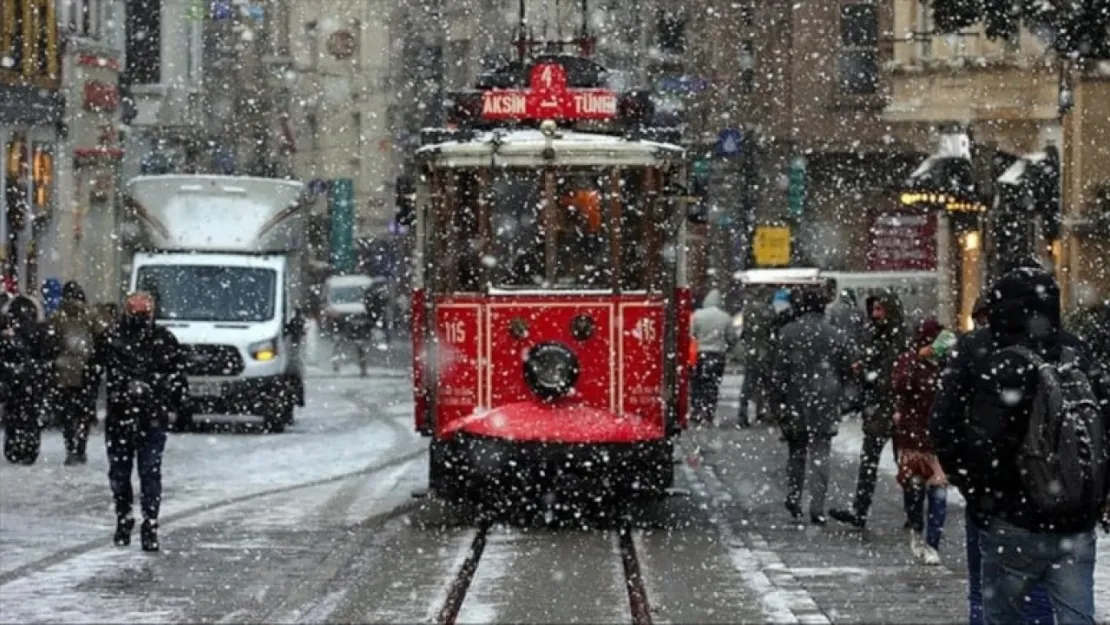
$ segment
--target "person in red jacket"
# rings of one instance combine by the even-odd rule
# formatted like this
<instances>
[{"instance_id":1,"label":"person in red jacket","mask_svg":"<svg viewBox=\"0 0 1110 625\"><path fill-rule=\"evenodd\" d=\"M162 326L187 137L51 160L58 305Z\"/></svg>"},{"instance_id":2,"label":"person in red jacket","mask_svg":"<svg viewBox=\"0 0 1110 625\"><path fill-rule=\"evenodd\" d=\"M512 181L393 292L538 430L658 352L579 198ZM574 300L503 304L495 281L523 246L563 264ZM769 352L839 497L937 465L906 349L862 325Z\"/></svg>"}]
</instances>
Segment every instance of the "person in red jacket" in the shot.
<instances>
[{"instance_id":1,"label":"person in red jacket","mask_svg":"<svg viewBox=\"0 0 1110 625\"><path fill-rule=\"evenodd\" d=\"M928 318L920 324L912 348L899 355L893 367L891 380L895 403L893 442L899 465L897 479L904 492L904 506L911 535L911 551L916 559L928 565L940 565L938 549L945 521L947 505L947 479L935 453L929 431L931 411L937 391L941 365L932 345L944 328L935 318Z\"/></svg>"}]
</instances>

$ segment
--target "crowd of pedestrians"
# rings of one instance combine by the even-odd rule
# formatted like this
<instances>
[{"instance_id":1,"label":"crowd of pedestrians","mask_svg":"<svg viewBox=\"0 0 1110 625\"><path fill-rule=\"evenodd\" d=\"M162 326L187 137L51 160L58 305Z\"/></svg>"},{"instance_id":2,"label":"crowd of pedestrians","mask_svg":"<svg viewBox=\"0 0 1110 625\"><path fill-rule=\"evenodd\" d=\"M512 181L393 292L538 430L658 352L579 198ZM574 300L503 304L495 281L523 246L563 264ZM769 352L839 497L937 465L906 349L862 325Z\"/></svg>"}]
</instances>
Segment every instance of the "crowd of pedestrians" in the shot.
<instances>
[{"instance_id":1,"label":"crowd of pedestrians","mask_svg":"<svg viewBox=\"0 0 1110 625\"><path fill-rule=\"evenodd\" d=\"M960 335L930 316L911 327L896 293L883 291L868 298L860 311L852 296L834 287L783 289L769 302L749 303L744 312L745 333L753 320L755 340L742 341L747 352L739 426L748 427L748 399L757 402L756 417L777 423L787 447L787 510L795 519L803 516L803 490L808 481L808 517L812 524L824 525L831 442L846 411L861 412L863 436L856 489L850 502L828 510L829 517L855 528L867 527L882 451L892 441L912 556L924 565L940 565L949 488L956 488L965 500L970 624L1026 623L1094 624L1094 568L1097 525L1110 529L1110 301L1083 310L1070 325L1062 319L1059 287L1052 276L1031 262L1011 269L989 287L972 310L976 328ZM715 412L721 374L712 351L700 354L693 380L693 415L705 421ZM713 293L694 317L692 338L717 347L730 319Z\"/></svg>"},{"instance_id":2,"label":"crowd of pedestrians","mask_svg":"<svg viewBox=\"0 0 1110 625\"><path fill-rule=\"evenodd\" d=\"M113 495L117 520L114 543L121 546L129 545L134 527L132 476L137 464L141 495L141 546L146 551L159 551L158 520L161 498L161 464L170 414L185 409L188 394L184 354L171 333L154 323L155 301L149 292L130 293L121 312L111 305L88 307L84 291L75 281L62 285L44 284L43 298L5 293L0 304L0 405L3 409L4 458L13 464L32 465L39 459L42 429L51 422L61 425L64 434L67 466L86 465L89 429L97 423L97 404L102 383L106 391L105 436L109 483Z\"/></svg>"}]
</instances>

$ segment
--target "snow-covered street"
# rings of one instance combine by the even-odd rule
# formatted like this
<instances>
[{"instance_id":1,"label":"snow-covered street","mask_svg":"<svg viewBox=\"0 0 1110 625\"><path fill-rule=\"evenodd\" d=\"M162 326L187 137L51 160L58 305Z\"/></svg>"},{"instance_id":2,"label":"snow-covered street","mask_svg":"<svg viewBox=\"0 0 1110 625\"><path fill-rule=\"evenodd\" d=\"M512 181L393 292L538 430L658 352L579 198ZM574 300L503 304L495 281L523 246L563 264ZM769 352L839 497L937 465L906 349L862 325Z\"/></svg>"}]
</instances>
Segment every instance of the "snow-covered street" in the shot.
<instances>
[{"instance_id":1,"label":"snow-covered street","mask_svg":"<svg viewBox=\"0 0 1110 625\"><path fill-rule=\"evenodd\" d=\"M111 546L112 515L103 453L91 453L87 467L63 467L60 433L47 431L42 459L32 467L0 466L0 623L339 622L543 622L724 623L957 622L966 617L960 501L954 496L941 567L924 567L914 561L904 540L899 496L892 479L881 480L871 526L864 533L832 525L822 528L798 526L782 511L783 449L773 429L733 429L735 378L725 382L722 426L689 432L678 450L677 489L667 501L628 509L615 521L559 512L490 524L477 521L466 511L418 495L427 481L425 443L412 432L408 373L400 368L375 368L362 380L346 365L338 376L314 368L306 407L285 434L271 435L236 431L172 435L167 449L162 553L153 555ZM859 425L849 419L836 440L831 501L845 497L854 484ZM1096 586L1101 618L1107 616L1105 539ZM89 450L101 451L99 431ZM884 456L884 473L893 468Z\"/></svg>"}]
</instances>

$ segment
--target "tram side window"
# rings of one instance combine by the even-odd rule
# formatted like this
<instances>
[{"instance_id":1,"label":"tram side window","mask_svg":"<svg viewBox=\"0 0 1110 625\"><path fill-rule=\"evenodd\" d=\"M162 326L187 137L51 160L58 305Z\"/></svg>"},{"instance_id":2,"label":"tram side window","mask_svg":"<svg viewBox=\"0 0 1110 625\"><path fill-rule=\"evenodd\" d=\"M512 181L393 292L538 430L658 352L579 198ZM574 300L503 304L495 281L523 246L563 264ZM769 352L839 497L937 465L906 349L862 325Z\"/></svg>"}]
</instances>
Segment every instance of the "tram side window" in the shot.
<instances>
[{"instance_id":1,"label":"tram side window","mask_svg":"<svg viewBox=\"0 0 1110 625\"><path fill-rule=\"evenodd\" d=\"M601 289L610 287L613 268L612 250L610 246L609 207L612 200L610 175L608 171L591 170L566 172L559 176L556 186L557 206L557 229L556 274L557 286L561 288Z\"/></svg>"},{"instance_id":2,"label":"tram side window","mask_svg":"<svg viewBox=\"0 0 1110 625\"><path fill-rule=\"evenodd\" d=\"M480 264L481 246L479 238L478 201L478 181L474 172L460 173L457 184L459 200L453 217L458 238L458 254L455 258L459 292L476 292L480 290Z\"/></svg>"},{"instance_id":3,"label":"tram side window","mask_svg":"<svg viewBox=\"0 0 1110 625\"><path fill-rule=\"evenodd\" d=\"M645 290L648 280L648 256L656 251L648 249L648 229L656 225L647 223L647 199L644 187L644 174L642 170L624 170L621 176L621 274L622 288L626 290Z\"/></svg>"},{"instance_id":4,"label":"tram side window","mask_svg":"<svg viewBox=\"0 0 1110 625\"><path fill-rule=\"evenodd\" d=\"M497 170L491 180L489 199L493 253L493 257L485 261L490 266L493 286L500 287L535 288L542 285L545 279L545 254L543 216L544 203L542 177L540 172L532 170Z\"/></svg>"}]
</instances>

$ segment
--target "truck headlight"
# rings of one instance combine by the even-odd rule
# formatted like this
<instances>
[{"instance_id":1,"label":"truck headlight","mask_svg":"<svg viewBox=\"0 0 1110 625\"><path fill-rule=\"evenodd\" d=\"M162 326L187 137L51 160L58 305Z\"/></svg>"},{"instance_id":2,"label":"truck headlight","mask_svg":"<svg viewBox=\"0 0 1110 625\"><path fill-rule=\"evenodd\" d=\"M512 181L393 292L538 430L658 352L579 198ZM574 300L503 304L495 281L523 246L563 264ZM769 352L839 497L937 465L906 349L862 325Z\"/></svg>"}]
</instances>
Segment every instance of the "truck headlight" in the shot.
<instances>
[{"instance_id":1,"label":"truck headlight","mask_svg":"<svg viewBox=\"0 0 1110 625\"><path fill-rule=\"evenodd\" d=\"M738 335L742 333L743 329L744 322L744 318L743 313L739 313L732 318L732 326L734 333Z\"/></svg>"},{"instance_id":2,"label":"truck headlight","mask_svg":"<svg viewBox=\"0 0 1110 625\"><path fill-rule=\"evenodd\" d=\"M563 396L572 390L579 376L579 363L573 352L561 343L550 342L536 345L529 350L524 361L524 376L531 390L541 399L550 401Z\"/></svg>"},{"instance_id":3,"label":"truck headlight","mask_svg":"<svg viewBox=\"0 0 1110 625\"><path fill-rule=\"evenodd\" d=\"M262 362L267 362L276 358L278 353L278 348L276 339L271 339L252 344L248 348L248 352L254 360Z\"/></svg>"}]
</instances>

